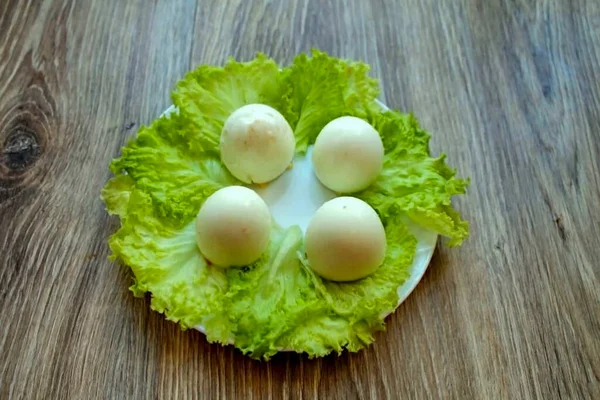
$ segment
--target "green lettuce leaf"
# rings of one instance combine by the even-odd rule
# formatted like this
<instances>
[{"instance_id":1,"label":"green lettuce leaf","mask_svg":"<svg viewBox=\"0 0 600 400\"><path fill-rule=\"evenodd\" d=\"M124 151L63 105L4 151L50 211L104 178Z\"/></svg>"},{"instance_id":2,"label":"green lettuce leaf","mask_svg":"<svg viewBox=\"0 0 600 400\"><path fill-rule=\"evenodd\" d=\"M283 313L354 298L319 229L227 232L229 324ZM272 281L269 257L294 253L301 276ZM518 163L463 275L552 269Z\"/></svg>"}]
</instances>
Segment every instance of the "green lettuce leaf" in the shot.
<instances>
[{"instance_id":1,"label":"green lettuce leaf","mask_svg":"<svg viewBox=\"0 0 600 400\"><path fill-rule=\"evenodd\" d=\"M367 202L382 215L406 214L416 223L450 238L448 246L457 246L468 237L468 225L452 207L451 200L454 195L464 194L470 181L457 178L456 172L445 163L445 154L433 159L429 154L429 134L420 128L416 117L393 111L381 112L370 110L366 119L381 135L385 151L383 170L376 182L356 196Z\"/></svg>"},{"instance_id":2,"label":"green lettuce leaf","mask_svg":"<svg viewBox=\"0 0 600 400\"><path fill-rule=\"evenodd\" d=\"M239 183L221 163L219 157L213 153L203 151L197 147L197 132L187 118L175 113L158 119L148 127L141 127L135 140L131 140L122 150L122 156L111 163L111 169L117 176L124 172L134 181L137 188L144 191L150 195L160 216L177 218L185 223L195 216L204 199L222 187Z\"/></svg>"},{"instance_id":3,"label":"green lettuce leaf","mask_svg":"<svg viewBox=\"0 0 600 400\"><path fill-rule=\"evenodd\" d=\"M284 92L281 80L279 67L274 61L260 52L255 59L245 63L237 62L232 59L223 67L204 65L189 73L177 84L172 96L173 103L186 118L197 132L199 145L206 151L219 152L219 140L224 122L231 113L244 105L256 103L265 104L278 109L280 105Z\"/></svg>"},{"instance_id":4,"label":"green lettuce leaf","mask_svg":"<svg viewBox=\"0 0 600 400\"><path fill-rule=\"evenodd\" d=\"M310 270L308 261L303 256L303 235L298 227L292 227L285 231L275 230L269 249L259 262L247 269L231 269L227 271L228 291L228 312L234 326L235 346L254 358L268 358L282 349L291 349L314 356L323 356L333 351L340 352L345 348L351 351L358 351L373 342L373 333L384 328L383 318L396 307L398 300L397 289L409 275L409 269L416 249L416 240L409 232L406 225L399 219L393 218L386 221L386 229L388 252L383 266L370 276L360 281L348 283L335 283L321 279Z\"/></svg>"},{"instance_id":5,"label":"green lettuce leaf","mask_svg":"<svg viewBox=\"0 0 600 400\"><path fill-rule=\"evenodd\" d=\"M112 178L105 186L102 190L101 197L104 202L105 202L107 211L111 215L117 215L123 219L126 218L128 204L131 193L135 187L133 179L128 175L118 175Z\"/></svg>"},{"instance_id":6,"label":"green lettuce leaf","mask_svg":"<svg viewBox=\"0 0 600 400\"><path fill-rule=\"evenodd\" d=\"M114 256L130 267L135 278L135 283L131 288L135 295L140 296L147 291L152 293L151 309L165 314L169 320L180 323L183 328L202 326L206 327L208 340L226 343L231 339L229 319L225 311L223 299L228 285L224 270L208 265L198 250L196 243L195 228L193 221L181 228L179 223L156 215L150 195L141 190L134 189L130 192L125 221L119 231L110 238L109 244Z\"/></svg>"},{"instance_id":7,"label":"green lettuce leaf","mask_svg":"<svg viewBox=\"0 0 600 400\"><path fill-rule=\"evenodd\" d=\"M363 63L344 60L329 56L323 52L313 50L311 58L305 54L301 54L295 58L292 64L283 70L283 83L287 90L282 102L281 111L294 130L296 138L296 150L302 153L306 151L309 145L313 144L322 128L329 122L338 117L346 115L364 115L367 108L373 106L379 92L378 82L368 76L369 66Z\"/></svg>"}]
</instances>

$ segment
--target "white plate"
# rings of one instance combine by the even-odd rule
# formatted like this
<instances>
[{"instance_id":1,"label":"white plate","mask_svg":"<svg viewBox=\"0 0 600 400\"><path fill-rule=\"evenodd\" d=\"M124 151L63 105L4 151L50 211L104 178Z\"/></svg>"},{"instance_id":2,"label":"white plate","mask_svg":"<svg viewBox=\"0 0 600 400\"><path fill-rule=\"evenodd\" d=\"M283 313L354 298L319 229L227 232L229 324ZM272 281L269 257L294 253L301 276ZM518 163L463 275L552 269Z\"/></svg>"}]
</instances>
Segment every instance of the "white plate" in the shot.
<instances>
[{"instance_id":1,"label":"white plate","mask_svg":"<svg viewBox=\"0 0 600 400\"><path fill-rule=\"evenodd\" d=\"M266 202L276 222L284 228L297 225L305 232L309 221L316 211L322 204L336 196L333 192L323 186L316 177L313 170L311 161L312 145L305 155L295 157L292 168L263 188L252 187ZM435 250L437 239L437 233L422 228L407 220L410 232L416 237L417 241L416 253L410 269L410 276L398 289L399 302L398 307L414 289L424 274ZM163 113L167 115L176 110L173 105ZM195 328L202 333L206 333L202 325ZM388 110L387 106L378 101L383 110Z\"/></svg>"}]
</instances>

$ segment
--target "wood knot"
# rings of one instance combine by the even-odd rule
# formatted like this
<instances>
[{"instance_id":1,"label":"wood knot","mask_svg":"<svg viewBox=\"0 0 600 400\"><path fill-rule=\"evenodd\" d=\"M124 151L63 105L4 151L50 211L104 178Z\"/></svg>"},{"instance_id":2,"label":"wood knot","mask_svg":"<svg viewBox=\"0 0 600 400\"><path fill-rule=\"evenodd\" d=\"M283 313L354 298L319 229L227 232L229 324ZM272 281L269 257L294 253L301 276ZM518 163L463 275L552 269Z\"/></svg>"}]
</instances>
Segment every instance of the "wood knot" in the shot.
<instances>
[{"instance_id":1,"label":"wood knot","mask_svg":"<svg viewBox=\"0 0 600 400\"><path fill-rule=\"evenodd\" d=\"M17 172L25 170L29 166L35 163L40 156L41 150L39 136L32 130L22 125L17 125L9 134L2 145L1 150L1 161L8 170Z\"/></svg>"},{"instance_id":2,"label":"wood knot","mask_svg":"<svg viewBox=\"0 0 600 400\"><path fill-rule=\"evenodd\" d=\"M3 130L0 126L0 205L24 190L35 189L43 179L46 173L48 160L45 156L52 138L51 129L43 118L37 118L33 111L37 111L34 107L26 110L19 110L3 119L9 119Z\"/></svg>"},{"instance_id":3,"label":"wood knot","mask_svg":"<svg viewBox=\"0 0 600 400\"><path fill-rule=\"evenodd\" d=\"M19 96L4 98L0 108L0 205L24 191L28 192L37 191L41 183L45 181L55 160L52 156L56 154L52 149L61 148L63 138L57 134L60 121L56 111L56 104L46 83L44 74L31 66L25 63L23 73L27 75L28 86L19 91Z\"/></svg>"}]
</instances>

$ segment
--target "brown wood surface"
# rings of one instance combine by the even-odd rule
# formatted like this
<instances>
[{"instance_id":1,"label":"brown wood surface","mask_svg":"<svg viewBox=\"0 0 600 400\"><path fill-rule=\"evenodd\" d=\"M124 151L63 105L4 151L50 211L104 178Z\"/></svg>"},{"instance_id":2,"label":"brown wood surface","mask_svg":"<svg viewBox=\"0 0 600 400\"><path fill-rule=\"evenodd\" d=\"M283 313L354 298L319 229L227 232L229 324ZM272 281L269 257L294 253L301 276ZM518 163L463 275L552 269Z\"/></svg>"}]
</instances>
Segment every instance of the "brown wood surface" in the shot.
<instances>
[{"instance_id":1,"label":"brown wood surface","mask_svg":"<svg viewBox=\"0 0 600 400\"><path fill-rule=\"evenodd\" d=\"M600 4L598 0L349 0L343 1L45 0L0 0L0 398L140 399L195 398L260 399L333 398L600 399ZM379 334L375 346L359 353L310 360L298 355L280 355L269 363L253 362L232 349L208 344L200 333L180 329L149 309L148 299L135 299L127 289L131 281L128 271L108 261L107 239L119 222L107 216L98 194L109 177L108 163L142 123L148 123L169 106L169 90L186 71L200 63L221 64L229 55L245 60L262 50L283 64L314 46L335 55L367 61L384 86L383 100L390 106L414 112L433 135L432 150L448 152L449 162L473 180L470 192L455 203L472 225L472 237L459 249L438 248L428 272L416 290L388 321L388 332Z\"/></svg>"}]
</instances>

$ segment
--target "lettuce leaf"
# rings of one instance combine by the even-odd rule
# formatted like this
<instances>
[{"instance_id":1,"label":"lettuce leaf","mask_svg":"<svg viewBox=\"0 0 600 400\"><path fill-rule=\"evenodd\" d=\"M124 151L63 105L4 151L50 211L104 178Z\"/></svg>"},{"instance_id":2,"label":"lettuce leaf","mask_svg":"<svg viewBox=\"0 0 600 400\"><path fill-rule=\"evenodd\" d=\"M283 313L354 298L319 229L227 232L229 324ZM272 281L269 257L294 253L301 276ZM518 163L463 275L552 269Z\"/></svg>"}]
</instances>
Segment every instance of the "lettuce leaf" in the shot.
<instances>
[{"instance_id":1,"label":"lettuce leaf","mask_svg":"<svg viewBox=\"0 0 600 400\"><path fill-rule=\"evenodd\" d=\"M345 348L351 351L358 351L373 342L373 333L384 328L383 319L398 303L397 289L408 276L417 242L400 219L389 219L386 228L388 251L385 263L374 274L360 281L348 283L335 283L321 279L312 272L302 252L302 233L297 226L274 234L269 250L263 259L248 270L230 269L227 276L230 287L228 292L229 314L236 325L234 331L236 347L253 357L268 358L282 349L291 349L314 356L323 356L333 351L340 352Z\"/></svg>"},{"instance_id":2,"label":"lettuce leaf","mask_svg":"<svg viewBox=\"0 0 600 400\"><path fill-rule=\"evenodd\" d=\"M375 183L356 196L367 202L382 215L391 215L406 214L417 224L450 238L448 246L459 246L468 236L469 226L452 207L451 200L454 195L464 194L470 182L456 177L456 172L445 163L445 153L435 159L429 156L429 134L421 129L415 117L394 111L380 112L371 109L365 118L381 135L385 151L383 170Z\"/></svg>"},{"instance_id":3,"label":"lettuce leaf","mask_svg":"<svg viewBox=\"0 0 600 400\"><path fill-rule=\"evenodd\" d=\"M130 196L135 186L134 180L128 175L118 175L112 178L104 187L102 190L101 199L105 202L107 211L111 215L117 215L124 220L127 214L127 208Z\"/></svg>"},{"instance_id":4,"label":"lettuce leaf","mask_svg":"<svg viewBox=\"0 0 600 400\"><path fill-rule=\"evenodd\" d=\"M387 253L383 265L373 274L359 281L343 283L337 283L321 279L312 273L307 259L300 257L306 271L313 280L313 284L320 298L328 305L322 314L308 313L307 322L298 326L283 340L289 340L288 346L316 356L323 356L333 351L340 352L345 348L354 353L374 342L374 332L385 330L384 318L395 309L398 303L397 289L409 277L409 271L416 249L416 240L409 231L406 224L399 218L383 218L387 241Z\"/></svg>"},{"instance_id":5,"label":"lettuce leaf","mask_svg":"<svg viewBox=\"0 0 600 400\"><path fill-rule=\"evenodd\" d=\"M293 128L296 138L296 150L301 153L305 153L309 145L313 144L322 128L329 122L338 117L346 115L364 115L366 109L374 105L379 92L378 82L368 76L369 66L363 63L343 60L329 56L325 53L313 49L311 58L306 54L301 54L296 57L291 65L283 70L283 84L287 89L280 110Z\"/></svg>"},{"instance_id":6,"label":"lettuce leaf","mask_svg":"<svg viewBox=\"0 0 600 400\"><path fill-rule=\"evenodd\" d=\"M204 199L222 187L239 183L226 169L215 154L204 152L197 148L197 132L185 117L176 113L158 119L148 127L141 127L135 140L131 140L122 150L122 156L112 162L110 167L113 173L120 175L123 171L134 181L137 188L144 191L150 195L160 216L177 218L185 223L195 216ZM117 185L115 181L110 185Z\"/></svg>"},{"instance_id":7,"label":"lettuce leaf","mask_svg":"<svg viewBox=\"0 0 600 400\"><path fill-rule=\"evenodd\" d=\"M279 67L274 61L262 53L258 53L256 58L252 61L243 63L230 59L224 67L218 67L203 65L197 69L188 73L177 85L172 95L173 103L198 133L197 142L203 150L219 153L219 140L224 122L233 111L245 105L255 103L265 104L278 109L284 93Z\"/></svg>"},{"instance_id":8,"label":"lettuce leaf","mask_svg":"<svg viewBox=\"0 0 600 400\"><path fill-rule=\"evenodd\" d=\"M199 252L196 244L195 225L192 221L181 228L179 223L156 215L150 195L131 186L127 205L122 202L111 211L127 209L121 229L109 239L109 244L114 258L118 258L131 268L135 278L135 284L130 288L136 296L140 296L147 292L152 292L151 309L165 314L169 320L180 323L184 329L201 325L206 327L208 340L226 343L230 340L230 325L224 309L223 296L228 286L224 270L208 265ZM115 198L115 180L104 192L104 198ZM109 207L115 207L113 202Z\"/></svg>"}]
</instances>

